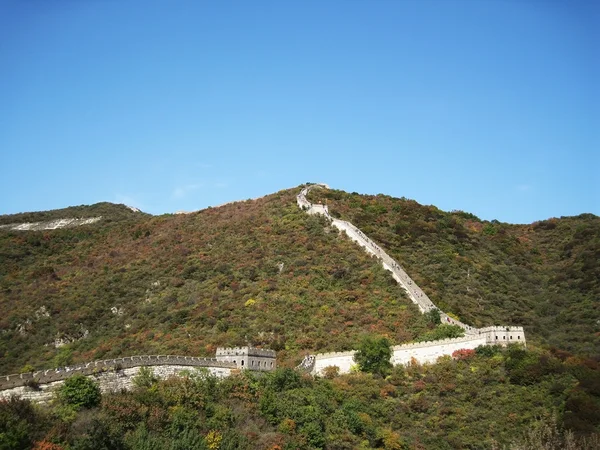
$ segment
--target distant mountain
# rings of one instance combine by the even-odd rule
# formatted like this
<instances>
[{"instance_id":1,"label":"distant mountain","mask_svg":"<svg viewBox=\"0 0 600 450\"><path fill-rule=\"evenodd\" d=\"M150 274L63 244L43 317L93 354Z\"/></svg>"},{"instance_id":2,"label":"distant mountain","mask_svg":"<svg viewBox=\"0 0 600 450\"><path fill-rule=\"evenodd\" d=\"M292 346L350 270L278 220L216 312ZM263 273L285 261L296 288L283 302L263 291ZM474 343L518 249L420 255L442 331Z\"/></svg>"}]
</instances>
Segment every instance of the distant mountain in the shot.
<instances>
[{"instance_id":1,"label":"distant mountain","mask_svg":"<svg viewBox=\"0 0 600 450\"><path fill-rule=\"evenodd\" d=\"M27 364L43 367L114 356L166 353L212 356L217 345L263 345L278 351L278 360L284 365L295 365L306 352L347 350L353 348L364 333L386 335L394 344L409 341L428 332L433 326L410 301L388 273L357 246L328 226L323 218L308 216L295 205L298 187L254 200L234 203L189 214L152 216L108 203L0 217L1 224L103 216L97 223L77 227L40 231L0 230L0 373L13 373ZM485 222L466 212L448 213L404 199L353 194L332 190L313 190L310 195L313 202L328 202L330 212L352 221L397 259L442 309L456 313L465 322L478 326L502 323L525 326L528 342L553 346L590 356L599 357L598 295L600 218L590 215L550 220L527 226Z\"/></svg>"}]
</instances>

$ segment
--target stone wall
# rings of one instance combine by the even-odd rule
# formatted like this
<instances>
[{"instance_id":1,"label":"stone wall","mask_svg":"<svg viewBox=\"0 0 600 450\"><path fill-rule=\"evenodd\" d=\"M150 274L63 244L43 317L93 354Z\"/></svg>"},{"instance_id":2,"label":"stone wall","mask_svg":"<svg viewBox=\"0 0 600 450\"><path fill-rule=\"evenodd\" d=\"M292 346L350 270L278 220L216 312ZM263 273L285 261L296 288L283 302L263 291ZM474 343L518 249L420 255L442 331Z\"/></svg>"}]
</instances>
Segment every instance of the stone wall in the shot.
<instances>
[{"instance_id":1,"label":"stone wall","mask_svg":"<svg viewBox=\"0 0 600 450\"><path fill-rule=\"evenodd\" d=\"M392 356L390 361L394 365L402 364L405 365L410 363L413 359L422 364L429 363L435 363L440 356L451 356L454 351L462 349L474 349L482 345L486 345L487 341L485 335L467 335L463 337L427 342L413 343L405 344L392 347ZM354 359L355 351L347 351L345 352L335 352L318 354L305 358L306 362L303 361L304 365L314 374L322 374L324 369L329 366L338 366L340 373L349 373L355 364Z\"/></svg>"},{"instance_id":2,"label":"stone wall","mask_svg":"<svg viewBox=\"0 0 600 450\"><path fill-rule=\"evenodd\" d=\"M356 351L348 351L346 352L338 352L326 353L314 355L314 364L312 369L312 373L317 374L323 374L323 369L329 366L337 366L340 373L350 373L352 366L356 365L353 358Z\"/></svg>"},{"instance_id":3,"label":"stone wall","mask_svg":"<svg viewBox=\"0 0 600 450\"><path fill-rule=\"evenodd\" d=\"M396 281L407 293L412 302L416 304L423 313L437 308L427 295L410 277L403 268L380 247L357 227L350 222L334 218L329 213L327 205L315 204L311 204L305 197L312 188L325 188L328 186L320 183L303 188L297 198L297 202L298 206L309 214L314 215L322 215L328 219L332 226L343 232L353 241L359 245L366 251L373 256L379 259L385 269L391 272L393 277ZM443 323L457 325L464 329L467 334L476 334L476 329L455 319L440 311L441 318Z\"/></svg>"},{"instance_id":4,"label":"stone wall","mask_svg":"<svg viewBox=\"0 0 600 450\"><path fill-rule=\"evenodd\" d=\"M451 317L446 312L440 311L440 317L443 324L457 325L464 329L465 337L429 342L407 344L393 347L393 355L391 360L392 364L408 364L413 358L420 363L428 363L435 362L440 356L451 355L454 351L462 349L474 349L481 345L507 345L511 343L517 343L526 344L523 327L501 326L496 326L479 329L463 323ZM407 293L412 302L416 304L423 313L437 308L431 300L398 263L371 239L350 222L334 218L329 213L327 205L311 204L306 198L310 190L314 188L329 188L323 184L315 184L304 187L297 196L297 203L300 208L310 214L322 215L336 228L374 257L378 258L385 269L391 272L393 277ZM337 366L342 374L349 372L354 364L353 358L355 351L328 353L306 356L298 368L317 374L321 374L324 368L330 366Z\"/></svg>"},{"instance_id":5,"label":"stone wall","mask_svg":"<svg viewBox=\"0 0 600 450\"><path fill-rule=\"evenodd\" d=\"M109 370L88 376L98 382L100 388L103 393L114 392L118 392L124 389L129 391L133 386L133 380L140 370L141 366L117 370ZM14 395L37 402L48 402L54 397L54 391L64 383L65 379L40 384L38 388L34 389L27 386L19 386L0 391L0 398L8 398ZM154 374L162 378L166 378L180 374L183 371L192 371L199 367L204 367L212 374L220 378L222 378L230 375L233 369L229 367L178 365L162 365L153 367Z\"/></svg>"},{"instance_id":6,"label":"stone wall","mask_svg":"<svg viewBox=\"0 0 600 450\"><path fill-rule=\"evenodd\" d=\"M474 349L482 345L486 345L486 338L483 336L476 336L468 335L464 337L427 342L413 343L395 346L392 348L393 352L391 361L393 365L401 364L406 365L410 363L413 359L422 364L427 363L435 363L440 356L451 356L454 351L464 349Z\"/></svg>"}]
</instances>

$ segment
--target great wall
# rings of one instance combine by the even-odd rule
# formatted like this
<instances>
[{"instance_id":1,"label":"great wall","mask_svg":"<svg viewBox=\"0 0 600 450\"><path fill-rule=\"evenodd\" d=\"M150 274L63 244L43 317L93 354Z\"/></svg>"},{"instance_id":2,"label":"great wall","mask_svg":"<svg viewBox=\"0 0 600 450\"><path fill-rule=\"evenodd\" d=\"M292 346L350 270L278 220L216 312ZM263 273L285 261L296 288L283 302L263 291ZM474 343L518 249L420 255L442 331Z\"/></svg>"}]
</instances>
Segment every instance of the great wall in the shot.
<instances>
[{"instance_id":1,"label":"great wall","mask_svg":"<svg viewBox=\"0 0 600 450\"><path fill-rule=\"evenodd\" d=\"M54 390L75 373L95 378L103 392L108 392L131 388L135 377L142 367L152 366L159 377L168 377L195 368L205 368L210 374L223 378L238 370L271 371L276 368L276 354L273 350L250 347L218 348L214 358L165 355L144 355L95 361L58 369L41 370L27 373L0 376L0 399L15 395L43 403L52 398ZM328 222L378 260L406 292L412 302L416 304L422 313L438 309L442 323L456 325L464 329L465 336L457 338L392 346L392 360L393 365L410 363L414 360L420 363L434 363L440 356L451 355L455 350L474 349L482 345L506 345L510 343L526 344L523 326L494 326L477 329L462 322L439 310L423 290L411 279L403 268L380 247L352 223L332 217L326 205L311 204L306 197L312 188L330 188L324 184L313 184L303 188L297 196L297 205L310 215L322 215ZM337 366L340 373L349 373L355 365L354 358L355 350L307 355L296 369L316 375L321 375L326 367ZM43 226L51 225L50 229L94 223L101 218L89 219L71 219L77 222L58 221ZM24 231L36 228L14 224L9 229Z\"/></svg>"},{"instance_id":2,"label":"great wall","mask_svg":"<svg viewBox=\"0 0 600 450\"><path fill-rule=\"evenodd\" d=\"M465 337L447 340L400 345L393 348L392 363L397 364L410 362L412 357L420 363L433 362L441 355L451 355L453 351L461 349L473 349L480 345L506 345L512 342L526 343L523 327L507 326L495 326L478 329L455 319L445 312L439 310L427 295L410 277L403 268L380 247L357 227L350 222L335 218L330 215L327 205L309 203L306 197L312 188L329 189L329 185L318 183L304 187L297 196L297 203L300 208L310 215L319 215L324 217L331 226L336 228L374 257L378 259L386 270L390 271L394 279L406 292L412 302L416 304L423 314L437 308L442 323L459 326L464 329ZM299 367L314 374L322 373L323 369L328 366L337 366L342 374L348 372L354 364L353 359L355 351L339 353L329 353L306 356Z\"/></svg>"},{"instance_id":3,"label":"great wall","mask_svg":"<svg viewBox=\"0 0 600 450\"><path fill-rule=\"evenodd\" d=\"M178 374L183 371L198 368L205 368L210 373L220 378L228 376L234 371L245 369L259 372L266 371L273 371L276 367L276 351L248 347L217 348L215 358L166 355L152 355L136 356L95 361L56 369L43 370L26 373L0 376L0 398L9 398L12 394L38 401L45 401L52 397L53 391L69 377L78 374L94 378L98 383L103 392L117 391L131 388L134 378L138 373L141 367L154 367L155 374L160 377L166 377Z\"/></svg>"}]
</instances>

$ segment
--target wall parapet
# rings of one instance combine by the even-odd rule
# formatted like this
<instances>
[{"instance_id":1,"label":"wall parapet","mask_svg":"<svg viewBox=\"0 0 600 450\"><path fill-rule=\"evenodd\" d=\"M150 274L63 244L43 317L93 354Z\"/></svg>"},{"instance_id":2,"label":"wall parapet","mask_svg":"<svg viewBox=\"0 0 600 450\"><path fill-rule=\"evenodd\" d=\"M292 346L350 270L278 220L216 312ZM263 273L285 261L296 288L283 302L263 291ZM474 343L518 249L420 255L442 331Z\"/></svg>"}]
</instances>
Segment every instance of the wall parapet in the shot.
<instances>
[{"instance_id":1,"label":"wall parapet","mask_svg":"<svg viewBox=\"0 0 600 450\"><path fill-rule=\"evenodd\" d=\"M482 328L478 329L479 333L482 334L486 332L504 332L508 331L513 332L524 332L524 328L521 326L489 326Z\"/></svg>"},{"instance_id":2,"label":"wall parapet","mask_svg":"<svg viewBox=\"0 0 600 450\"><path fill-rule=\"evenodd\" d=\"M254 347L248 346L244 346L240 347L218 347L216 351L216 356L242 356L246 355L251 356L258 356L263 357L276 358L276 353L274 350L266 349L262 349Z\"/></svg>"},{"instance_id":3,"label":"wall parapet","mask_svg":"<svg viewBox=\"0 0 600 450\"><path fill-rule=\"evenodd\" d=\"M215 358L169 355L141 355L137 356L125 357L105 360L101 360L55 369L49 369L20 374L13 374L0 376L0 390L3 390L26 385L33 382L43 384L64 380L76 374L87 375L91 375L112 370L117 370L136 367L149 366L174 365L196 367L213 367L235 369L236 365L234 363L219 361Z\"/></svg>"},{"instance_id":4,"label":"wall parapet","mask_svg":"<svg viewBox=\"0 0 600 450\"><path fill-rule=\"evenodd\" d=\"M414 349L437 346L448 344L468 342L481 340L481 337L477 335L467 335L467 336L455 338L448 338L439 340L418 342L413 342L404 344L400 344L392 347L393 351L408 349Z\"/></svg>"},{"instance_id":5,"label":"wall parapet","mask_svg":"<svg viewBox=\"0 0 600 450\"><path fill-rule=\"evenodd\" d=\"M340 357L353 356L356 352L356 350L349 350L351 351L334 352L324 353L313 355L310 356L314 356L315 360L317 360L335 357Z\"/></svg>"}]
</instances>

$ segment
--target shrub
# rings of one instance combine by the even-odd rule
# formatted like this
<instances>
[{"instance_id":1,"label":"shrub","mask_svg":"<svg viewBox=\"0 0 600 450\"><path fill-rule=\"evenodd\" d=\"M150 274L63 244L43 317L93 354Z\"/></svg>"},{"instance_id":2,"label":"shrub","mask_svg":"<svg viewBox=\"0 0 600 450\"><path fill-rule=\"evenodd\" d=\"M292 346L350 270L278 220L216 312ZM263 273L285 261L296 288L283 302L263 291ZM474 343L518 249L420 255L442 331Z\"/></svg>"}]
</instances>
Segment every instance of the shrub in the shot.
<instances>
[{"instance_id":1,"label":"shrub","mask_svg":"<svg viewBox=\"0 0 600 450\"><path fill-rule=\"evenodd\" d=\"M138 374L134 377L132 381L134 385L139 388L149 388L158 381L158 377L155 376L153 369L148 367L144 366L139 369Z\"/></svg>"},{"instance_id":2,"label":"shrub","mask_svg":"<svg viewBox=\"0 0 600 450\"><path fill-rule=\"evenodd\" d=\"M392 354L389 341L385 338L376 338L367 336L363 339L354 357L354 359L359 366L361 371L385 376L390 372L392 365L390 361Z\"/></svg>"},{"instance_id":3,"label":"shrub","mask_svg":"<svg viewBox=\"0 0 600 450\"><path fill-rule=\"evenodd\" d=\"M77 374L67 379L64 383L57 391L57 395L58 399L61 403L79 408L90 408L99 405L101 398L101 392L97 383L85 376Z\"/></svg>"},{"instance_id":4,"label":"shrub","mask_svg":"<svg viewBox=\"0 0 600 450\"><path fill-rule=\"evenodd\" d=\"M476 353L476 351L472 349L461 349L457 350L452 353L452 357L457 360L466 360L472 358Z\"/></svg>"},{"instance_id":5,"label":"shrub","mask_svg":"<svg viewBox=\"0 0 600 450\"><path fill-rule=\"evenodd\" d=\"M323 374L324 378L328 379L332 379L338 376L339 376L340 370L338 366L328 366L323 369Z\"/></svg>"},{"instance_id":6,"label":"shrub","mask_svg":"<svg viewBox=\"0 0 600 450\"><path fill-rule=\"evenodd\" d=\"M443 324L417 338L415 342L420 342L433 341L445 339L450 338L455 338L464 336L464 331L461 327L454 325L447 325Z\"/></svg>"}]
</instances>

